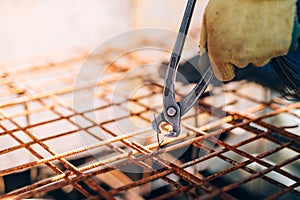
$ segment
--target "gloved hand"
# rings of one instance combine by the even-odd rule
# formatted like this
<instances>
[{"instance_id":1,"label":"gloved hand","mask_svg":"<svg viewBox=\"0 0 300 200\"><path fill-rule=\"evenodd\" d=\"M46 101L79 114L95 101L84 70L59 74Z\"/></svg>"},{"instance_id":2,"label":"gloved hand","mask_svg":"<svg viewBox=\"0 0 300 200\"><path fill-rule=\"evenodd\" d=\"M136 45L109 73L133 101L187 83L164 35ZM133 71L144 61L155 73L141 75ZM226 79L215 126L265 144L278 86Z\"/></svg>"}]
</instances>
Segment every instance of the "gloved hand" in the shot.
<instances>
[{"instance_id":1,"label":"gloved hand","mask_svg":"<svg viewBox=\"0 0 300 200\"><path fill-rule=\"evenodd\" d=\"M200 45L200 54L204 54L207 51L211 60L211 64L215 75L219 80L228 81L235 77L234 66L241 68L245 67L251 63L257 66L262 66L266 64L273 58L284 55L291 49L297 49L298 44L297 40L300 34L298 19L296 13L296 4L297 0L210 0L206 8L203 20L203 24L201 32Z\"/></svg>"}]
</instances>

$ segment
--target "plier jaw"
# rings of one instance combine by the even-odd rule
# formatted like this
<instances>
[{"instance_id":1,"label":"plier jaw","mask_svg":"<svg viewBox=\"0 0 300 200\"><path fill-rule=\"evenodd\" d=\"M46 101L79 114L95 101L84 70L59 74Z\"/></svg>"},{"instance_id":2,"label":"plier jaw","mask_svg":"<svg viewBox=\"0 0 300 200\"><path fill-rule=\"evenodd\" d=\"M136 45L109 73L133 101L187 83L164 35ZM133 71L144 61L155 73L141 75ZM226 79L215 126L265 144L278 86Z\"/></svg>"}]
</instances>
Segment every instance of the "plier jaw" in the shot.
<instances>
[{"instance_id":1,"label":"plier jaw","mask_svg":"<svg viewBox=\"0 0 300 200\"><path fill-rule=\"evenodd\" d=\"M157 116L152 123L152 127L156 132L161 133L160 125L163 123L168 123L168 125L172 127L172 130L168 132L165 136L170 137L176 137L179 135L180 131L180 123L181 119L180 115L176 114L175 116L168 116L167 118L164 116L168 115L167 110L165 110ZM173 112L172 110L171 112ZM171 121L170 119L171 117ZM179 108L180 110L180 107Z\"/></svg>"},{"instance_id":2,"label":"plier jaw","mask_svg":"<svg viewBox=\"0 0 300 200\"><path fill-rule=\"evenodd\" d=\"M175 99L175 82L177 66L179 61L179 57L173 54L170 60L166 74L165 83L163 94L163 108L164 106L163 113L164 119L172 128L172 132L171 130L169 134L166 135L176 137L180 132L181 109Z\"/></svg>"},{"instance_id":3,"label":"plier jaw","mask_svg":"<svg viewBox=\"0 0 300 200\"><path fill-rule=\"evenodd\" d=\"M168 85L165 85L164 94L164 100L163 111L154 119L152 123L152 127L156 132L161 133L160 125L163 123L169 124L173 129L165 136L172 137L177 137L179 134L181 129L180 127L181 117L188 112L197 101L200 97L205 91L209 83L213 76L213 72L209 66L203 74L201 79L193 89L183 98L178 102L176 102L175 98L174 85L173 81L170 88L168 88ZM202 55L207 57L207 54Z\"/></svg>"}]
</instances>

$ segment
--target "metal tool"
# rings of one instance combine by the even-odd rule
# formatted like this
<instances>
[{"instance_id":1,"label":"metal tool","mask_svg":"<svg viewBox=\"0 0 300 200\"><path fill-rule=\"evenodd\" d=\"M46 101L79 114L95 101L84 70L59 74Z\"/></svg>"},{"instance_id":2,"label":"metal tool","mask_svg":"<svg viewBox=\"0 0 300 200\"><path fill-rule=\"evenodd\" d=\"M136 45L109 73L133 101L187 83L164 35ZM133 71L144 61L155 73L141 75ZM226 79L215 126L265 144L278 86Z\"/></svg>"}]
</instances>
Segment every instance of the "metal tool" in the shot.
<instances>
[{"instance_id":1,"label":"metal tool","mask_svg":"<svg viewBox=\"0 0 300 200\"><path fill-rule=\"evenodd\" d=\"M189 94L180 101L176 103L175 96L175 83L176 73L181 55L184 45L191 20L196 2L196 0L189 0L187 5L181 25L171 57L168 66L166 74L163 95L163 112L158 115L156 119L152 122L152 126L154 130L160 133L160 123L166 122L172 126L172 131L165 136L174 137L179 136L180 130L180 125L181 117L188 111L189 111L194 104L203 93L207 87L210 81L213 76L213 74L209 67L202 77L200 81ZM204 55L207 56L207 54Z\"/></svg>"}]
</instances>

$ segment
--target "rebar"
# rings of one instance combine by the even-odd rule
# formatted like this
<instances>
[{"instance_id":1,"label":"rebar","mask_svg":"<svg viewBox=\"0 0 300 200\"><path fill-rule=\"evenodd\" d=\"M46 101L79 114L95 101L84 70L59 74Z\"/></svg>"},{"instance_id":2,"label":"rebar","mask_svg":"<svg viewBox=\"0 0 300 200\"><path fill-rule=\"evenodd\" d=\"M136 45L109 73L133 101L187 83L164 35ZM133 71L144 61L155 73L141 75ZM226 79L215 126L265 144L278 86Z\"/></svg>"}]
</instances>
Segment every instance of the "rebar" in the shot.
<instances>
[{"instance_id":1,"label":"rebar","mask_svg":"<svg viewBox=\"0 0 300 200\"><path fill-rule=\"evenodd\" d=\"M156 71L159 65L140 71L131 73L132 67L116 62L108 64L106 54L114 53L117 49L111 49L93 56L76 58L65 61L24 68L7 69L1 73L6 75L0 78L0 141L8 141L0 143L0 176L5 177L28 170L38 169L40 174L31 179L32 183L1 194L0 198L13 198L18 199L49 196L51 192L61 189L67 194L75 191L87 199L128 199L132 198L149 199L174 199L184 197L188 199L240 199L239 193L246 191L258 198L275 199L281 197L300 198L300 172L299 168L300 148L299 128L300 120L300 103L287 101L277 95L269 99L260 99L243 91L255 87L266 90L254 83L241 82L223 86L210 86L205 97L199 99L195 113L189 114L182 119L182 132L177 138L164 138L162 144L158 144L155 134L151 128L151 116L158 113L161 109L162 80L157 77ZM86 58L100 68L92 70L103 69L101 80L95 84L91 81L92 71L88 71L84 74L76 74ZM134 66L143 66L147 63L155 62L154 58L140 52L131 52L123 56ZM254 187L257 181L271 188L256 194ZM182 97L189 86L180 85L177 95ZM86 107L77 105L84 105L91 98L95 98L95 104ZM219 98L221 92L226 98L216 104L211 100ZM87 80L74 87L75 83L81 75ZM136 93L129 94L132 87L136 89ZM191 148L197 155L192 157ZM8 157L14 161L9 164ZM71 191L63 190L69 186ZM132 167L137 171L128 171Z\"/></svg>"}]
</instances>

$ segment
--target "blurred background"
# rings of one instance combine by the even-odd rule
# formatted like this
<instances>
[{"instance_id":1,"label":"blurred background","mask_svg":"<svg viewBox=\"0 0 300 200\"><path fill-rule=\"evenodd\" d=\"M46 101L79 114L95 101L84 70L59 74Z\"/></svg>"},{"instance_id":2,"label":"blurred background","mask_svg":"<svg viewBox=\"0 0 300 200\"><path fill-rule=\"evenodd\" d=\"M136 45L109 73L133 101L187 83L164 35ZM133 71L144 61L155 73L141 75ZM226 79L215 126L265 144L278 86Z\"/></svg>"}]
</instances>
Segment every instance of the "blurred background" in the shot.
<instances>
[{"instance_id":1,"label":"blurred background","mask_svg":"<svg viewBox=\"0 0 300 200\"><path fill-rule=\"evenodd\" d=\"M116 0L112 1L100 0L63 0L59 1L39 0L4 0L0 2L0 20L1 28L0 35L1 41L0 52L0 65L9 65L24 64L46 59L50 60L60 58L68 57L92 50L103 42L112 37L123 32L135 29L149 27L155 27L177 31L182 17L186 2L181 0L165 0L161 1L141 0ZM202 15L207 0L197 2L195 14L193 19L192 28L200 28Z\"/></svg>"}]
</instances>

